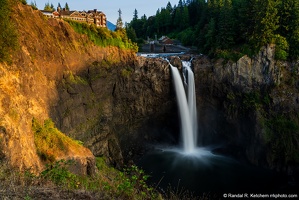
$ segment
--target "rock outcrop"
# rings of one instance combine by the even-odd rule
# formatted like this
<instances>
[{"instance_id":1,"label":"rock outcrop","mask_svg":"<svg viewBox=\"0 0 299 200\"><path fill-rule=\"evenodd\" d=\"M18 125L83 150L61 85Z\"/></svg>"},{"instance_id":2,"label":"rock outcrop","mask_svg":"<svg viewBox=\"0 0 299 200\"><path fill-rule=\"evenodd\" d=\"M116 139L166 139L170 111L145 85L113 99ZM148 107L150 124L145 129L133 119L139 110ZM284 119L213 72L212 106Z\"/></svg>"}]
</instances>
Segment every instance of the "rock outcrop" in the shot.
<instances>
[{"instance_id":1,"label":"rock outcrop","mask_svg":"<svg viewBox=\"0 0 299 200\"><path fill-rule=\"evenodd\" d=\"M254 164L286 171L295 162L297 154L292 151L298 151L299 145L297 135L299 131L295 128L291 131L289 136L293 150L289 150L278 142L283 140L282 132L288 132L286 127L277 130L276 124L280 122L279 126L289 126L284 124L290 122L290 126L297 127L298 121L298 89L297 85L298 75L293 74L297 66L294 64L274 60L275 47L271 45L263 48L260 53L252 58L245 56L235 63L222 60L213 61L205 56L199 56L193 60L193 64L197 88L198 110L200 118L200 130L203 134L202 141L205 144L215 143L220 145L229 146L229 148L223 149L219 148L220 152L232 155L240 159L246 160ZM288 160L282 157L292 154L292 159Z\"/></svg>"},{"instance_id":2,"label":"rock outcrop","mask_svg":"<svg viewBox=\"0 0 299 200\"><path fill-rule=\"evenodd\" d=\"M53 108L52 118L56 121L62 131L73 137L82 141L89 147L96 156L104 156L109 158L110 162L118 166L122 164L124 156L126 161L134 158L134 156L139 155L145 150L144 145L146 141L153 141L164 137L161 133L158 129L169 129L169 125L174 106L172 90L170 88L170 81L169 66L167 62L161 59L148 59L141 57L130 59L131 63L122 63L120 66L116 64L106 64L110 61L101 61L95 62L77 75L69 74L65 74L64 78L58 88L60 99L55 108Z\"/></svg>"}]
</instances>

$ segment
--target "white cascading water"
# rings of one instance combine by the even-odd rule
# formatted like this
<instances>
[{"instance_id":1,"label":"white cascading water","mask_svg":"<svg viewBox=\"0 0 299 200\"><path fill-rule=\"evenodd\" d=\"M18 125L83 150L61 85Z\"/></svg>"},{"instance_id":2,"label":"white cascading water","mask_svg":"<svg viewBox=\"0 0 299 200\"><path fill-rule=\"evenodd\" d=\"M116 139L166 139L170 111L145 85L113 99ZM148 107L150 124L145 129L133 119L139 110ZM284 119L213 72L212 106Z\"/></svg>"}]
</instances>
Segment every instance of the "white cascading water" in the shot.
<instances>
[{"instance_id":1,"label":"white cascading water","mask_svg":"<svg viewBox=\"0 0 299 200\"><path fill-rule=\"evenodd\" d=\"M198 126L197 121L197 115L196 98L195 85L194 74L191 68L191 62L189 61L182 61L183 67L183 69L187 69L183 71L187 74L187 78L186 76L185 74L184 79L185 77L185 82L187 82L187 83L186 88L187 86L188 104L189 110L192 122L192 127L194 144L196 147ZM187 81L186 80L187 79Z\"/></svg>"},{"instance_id":2,"label":"white cascading water","mask_svg":"<svg viewBox=\"0 0 299 200\"><path fill-rule=\"evenodd\" d=\"M188 101L187 100L186 92L185 92L182 80L178 69L170 64L175 86L176 96L178 101L178 105L181 118L181 131L183 138L183 145L185 153L193 153L196 148L197 134L197 123L196 104L195 91L194 76L192 71L190 62L183 62L183 67L185 72L188 72L183 76L189 81L185 81L187 89Z\"/></svg>"}]
</instances>

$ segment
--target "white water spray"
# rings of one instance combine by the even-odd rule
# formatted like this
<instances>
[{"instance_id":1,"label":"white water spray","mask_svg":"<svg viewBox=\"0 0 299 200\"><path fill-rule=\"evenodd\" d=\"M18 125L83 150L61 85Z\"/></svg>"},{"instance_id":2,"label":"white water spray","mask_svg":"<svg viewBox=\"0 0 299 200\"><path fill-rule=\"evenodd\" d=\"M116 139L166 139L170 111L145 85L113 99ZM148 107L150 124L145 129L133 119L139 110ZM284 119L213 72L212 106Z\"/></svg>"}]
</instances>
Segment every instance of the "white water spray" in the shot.
<instances>
[{"instance_id":1,"label":"white water spray","mask_svg":"<svg viewBox=\"0 0 299 200\"><path fill-rule=\"evenodd\" d=\"M185 153L193 153L196 147L197 135L197 116L195 91L194 76L192 71L190 62L183 61L184 77L187 89L188 99L187 102L187 97L184 88L182 80L178 69L170 64L175 86L176 96L178 101L178 105L181 118L181 131L183 138L183 145Z\"/></svg>"},{"instance_id":2,"label":"white water spray","mask_svg":"<svg viewBox=\"0 0 299 200\"><path fill-rule=\"evenodd\" d=\"M191 68L191 62L187 61L182 61L183 66L183 70L185 68L188 76L186 77L186 74L184 77L187 78L187 88L188 94L187 92L188 98L188 102L189 110L191 118L192 127L193 135L193 139L196 147L197 135L198 128L197 121L197 113L196 100L195 83L194 78L194 74Z\"/></svg>"}]
</instances>

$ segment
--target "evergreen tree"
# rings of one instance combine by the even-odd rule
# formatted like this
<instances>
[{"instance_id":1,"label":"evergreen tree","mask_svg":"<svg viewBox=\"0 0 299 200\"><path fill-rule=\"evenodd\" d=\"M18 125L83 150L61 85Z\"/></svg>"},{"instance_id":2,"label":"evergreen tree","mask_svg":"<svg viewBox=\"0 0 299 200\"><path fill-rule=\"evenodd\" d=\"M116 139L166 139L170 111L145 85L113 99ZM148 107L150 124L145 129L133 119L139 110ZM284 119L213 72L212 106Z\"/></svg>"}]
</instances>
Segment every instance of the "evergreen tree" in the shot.
<instances>
[{"instance_id":1,"label":"evergreen tree","mask_svg":"<svg viewBox=\"0 0 299 200\"><path fill-rule=\"evenodd\" d=\"M204 53L206 53L210 54L214 52L216 45L216 23L214 19L215 18L212 18L209 23L208 26L207 33L205 35L205 39L204 50L203 48Z\"/></svg>"},{"instance_id":2,"label":"evergreen tree","mask_svg":"<svg viewBox=\"0 0 299 200\"><path fill-rule=\"evenodd\" d=\"M62 8L60 3L59 2L57 7L59 8Z\"/></svg>"},{"instance_id":3,"label":"evergreen tree","mask_svg":"<svg viewBox=\"0 0 299 200\"><path fill-rule=\"evenodd\" d=\"M289 52L291 60L292 59L298 59L299 57L299 8L299 4L298 0L281 0L279 6L279 14L280 18L279 23L279 34L287 39L290 47Z\"/></svg>"},{"instance_id":4,"label":"evergreen tree","mask_svg":"<svg viewBox=\"0 0 299 200\"><path fill-rule=\"evenodd\" d=\"M121 15L122 13L121 9L118 10L119 16L116 23L116 30L119 30L123 28L123 24Z\"/></svg>"},{"instance_id":5,"label":"evergreen tree","mask_svg":"<svg viewBox=\"0 0 299 200\"><path fill-rule=\"evenodd\" d=\"M181 7L177 7L174 12L174 20L173 18L174 27L176 30L180 30L181 26L182 27L181 23L182 17L182 11L183 13L182 9L179 8Z\"/></svg>"},{"instance_id":6,"label":"evergreen tree","mask_svg":"<svg viewBox=\"0 0 299 200\"><path fill-rule=\"evenodd\" d=\"M142 38L147 39L147 36L146 31L148 26L147 25L147 21L148 19L146 15L144 14L141 18L141 20L140 18L142 29L141 27L142 33L141 31Z\"/></svg>"},{"instance_id":7,"label":"evergreen tree","mask_svg":"<svg viewBox=\"0 0 299 200\"><path fill-rule=\"evenodd\" d=\"M51 3L50 8L51 6L52 11L55 11L54 5Z\"/></svg>"},{"instance_id":8,"label":"evergreen tree","mask_svg":"<svg viewBox=\"0 0 299 200\"><path fill-rule=\"evenodd\" d=\"M235 29L234 24L235 26L235 21L233 13L232 2L231 0L224 0L223 5L220 9L220 12L218 22L218 30L217 41L218 47L223 49L227 49L231 48L234 44L235 38Z\"/></svg>"},{"instance_id":9,"label":"evergreen tree","mask_svg":"<svg viewBox=\"0 0 299 200\"><path fill-rule=\"evenodd\" d=\"M160 9L158 9L156 13L155 20L155 25L154 23L155 28L155 32L158 34L160 34L161 24L161 20Z\"/></svg>"},{"instance_id":10,"label":"evergreen tree","mask_svg":"<svg viewBox=\"0 0 299 200\"><path fill-rule=\"evenodd\" d=\"M169 12L171 15L173 11L173 10L172 6L170 2L168 2L166 8Z\"/></svg>"},{"instance_id":11,"label":"evergreen tree","mask_svg":"<svg viewBox=\"0 0 299 200\"><path fill-rule=\"evenodd\" d=\"M169 31L171 24L171 15L168 9L163 8L162 10L161 8L160 17L159 15L161 30L163 34L169 33L167 32Z\"/></svg>"},{"instance_id":12,"label":"evergreen tree","mask_svg":"<svg viewBox=\"0 0 299 200\"><path fill-rule=\"evenodd\" d=\"M53 10L50 5L49 3L45 3L45 5L44 10L47 11L53 11Z\"/></svg>"},{"instance_id":13,"label":"evergreen tree","mask_svg":"<svg viewBox=\"0 0 299 200\"><path fill-rule=\"evenodd\" d=\"M207 0L209 14L209 18L212 19L212 18L217 19L218 17L218 7L217 0Z\"/></svg>"},{"instance_id":14,"label":"evergreen tree","mask_svg":"<svg viewBox=\"0 0 299 200\"><path fill-rule=\"evenodd\" d=\"M249 23L250 23L248 17L249 15L247 5L248 5L246 0L236 0L232 1L234 17L235 21L235 42L238 44L243 44L247 41L249 31L248 30L250 26Z\"/></svg>"},{"instance_id":15,"label":"evergreen tree","mask_svg":"<svg viewBox=\"0 0 299 200\"><path fill-rule=\"evenodd\" d=\"M137 9L134 10L133 21L136 21L138 18L138 13Z\"/></svg>"},{"instance_id":16,"label":"evergreen tree","mask_svg":"<svg viewBox=\"0 0 299 200\"><path fill-rule=\"evenodd\" d=\"M65 9L66 11L70 11L70 9L68 3L66 1L65 5Z\"/></svg>"},{"instance_id":17,"label":"evergreen tree","mask_svg":"<svg viewBox=\"0 0 299 200\"><path fill-rule=\"evenodd\" d=\"M184 6L184 5L182 0L179 0L178 4L178 8L182 10Z\"/></svg>"},{"instance_id":18,"label":"evergreen tree","mask_svg":"<svg viewBox=\"0 0 299 200\"><path fill-rule=\"evenodd\" d=\"M137 36L135 30L134 31L133 27L129 26L126 26L126 32L128 37L131 41L136 43L137 41Z\"/></svg>"},{"instance_id":19,"label":"evergreen tree","mask_svg":"<svg viewBox=\"0 0 299 200\"><path fill-rule=\"evenodd\" d=\"M200 7L200 1L198 0L192 0L194 1L187 2L188 6L188 10L190 17L189 22L190 20L190 25L193 26L197 24L199 20L200 12L203 10Z\"/></svg>"},{"instance_id":20,"label":"evergreen tree","mask_svg":"<svg viewBox=\"0 0 299 200\"><path fill-rule=\"evenodd\" d=\"M260 47L267 44L272 43L275 36L275 31L276 31L278 27L279 19L277 7L277 1L275 0L248 0L249 4L250 2L248 9L249 9L248 13L251 13L251 22L249 26L251 26L252 27L249 34L249 41L251 45L254 49L256 51L258 51Z\"/></svg>"},{"instance_id":21,"label":"evergreen tree","mask_svg":"<svg viewBox=\"0 0 299 200\"><path fill-rule=\"evenodd\" d=\"M32 2L31 0L30 6L35 10L38 10L37 6L36 1Z\"/></svg>"},{"instance_id":22,"label":"evergreen tree","mask_svg":"<svg viewBox=\"0 0 299 200\"><path fill-rule=\"evenodd\" d=\"M295 59L299 59L299 0L179 0L178 5L172 6L169 1L165 8L158 9L155 15L148 18L138 19L137 10L135 10L132 22L130 24L135 31L138 38L146 38L146 36L154 37L155 33L160 36L170 34L171 37L179 39L189 45L196 45L204 53L211 55L218 53L217 49L224 50L219 52L230 52L239 51L251 55L259 51L260 47L272 43L276 43L276 54L278 59L286 59L289 53L290 58Z\"/></svg>"},{"instance_id":23,"label":"evergreen tree","mask_svg":"<svg viewBox=\"0 0 299 200\"><path fill-rule=\"evenodd\" d=\"M183 8L181 18L182 16L180 23L180 29L182 30L189 27L189 11L187 6L183 6L185 7Z\"/></svg>"}]
</instances>

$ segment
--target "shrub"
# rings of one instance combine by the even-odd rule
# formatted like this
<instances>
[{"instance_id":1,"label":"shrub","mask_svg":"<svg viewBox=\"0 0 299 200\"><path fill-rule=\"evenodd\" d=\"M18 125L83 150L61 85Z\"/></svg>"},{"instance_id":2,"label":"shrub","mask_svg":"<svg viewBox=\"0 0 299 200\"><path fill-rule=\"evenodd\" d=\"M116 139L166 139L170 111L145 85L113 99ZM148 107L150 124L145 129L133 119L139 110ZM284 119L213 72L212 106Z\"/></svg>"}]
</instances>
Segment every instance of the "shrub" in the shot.
<instances>
[{"instance_id":1,"label":"shrub","mask_svg":"<svg viewBox=\"0 0 299 200\"><path fill-rule=\"evenodd\" d=\"M231 60L235 62L239 60L243 55L242 53L235 51L231 50L227 50L217 49L215 52L215 56L218 58L222 58L226 60L226 61Z\"/></svg>"},{"instance_id":2,"label":"shrub","mask_svg":"<svg viewBox=\"0 0 299 200\"><path fill-rule=\"evenodd\" d=\"M57 185L62 186L68 188L77 188L80 183L78 178L75 174L71 173L68 169L74 162L73 160L59 160L52 164L48 164L46 170L45 170L41 173L41 177L45 179L51 180L53 182Z\"/></svg>"},{"instance_id":3,"label":"shrub","mask_svg":"<svg viewBox=\"0 0 299 200\"><path fill-rule=\"evenodd\" d=\"M55 128L55 126L51 119L45 120L43 125L39 124L36 119L32 119L32 129L34 133L34 141L36 146L37 152L37 153L44 162L53 162L55 161L57 156L65 153L71 148L75 149L80 148L81 148L82 145L81 145L76 141L68 137Z\"/></svg>"},{"instance_id":4,"label":"shrub","mask_svg":"<svg viewBox=\"0 0 299 200\"><path fill-rule=\"evenodd\" d=\"M25 0L20 0L20 1L23 5L27 5L27 1Z\"/></svg>"},{"instance_id":5,"label":"shrub","mask_svg":"<svg viewBox=\"0 0 299 200\"><path fill-rule=\"evenodd\" d=\"M118 184L117 189L119 193L122 197L135 195L136 196L140 195L142 199L146 197L151 197L151 199L156 199L158 196L154 189L150 187L146 184L147 179L148 180L149 176L145 174L143 170L138 168L135 164L130 167L125 169L124 172L119 172L119 174L116 180L116 181L120 183Z\"/></svg>"},{"instance_id":6,"label":"shrub","mask_svg":"<svg viewBox=\"0 0 299 200\"><path fill-rule=\"evenodd\" d=\"M121 74L123 77L128 78L132 73L133 69L128 67L123 69L122 68Z\"/></svg>"},{"instance_id":7,"label":"shrub","mask_svg":"<svg viewBox=\"0 0 299 200\"><path fill-rule=\"evenodd\" d=\"M275 50L275 58L278 60L287 60L288 57L289 45L286 39L286 38L283 37L279 35L276 35L275 38L276 49Z\"/></svg>"},{"instance_id":8,"label":"shrub","mask_svg":"<svg viewBox=\"0 0 299 200\"><path fill-rule=\"evenodd\" d=\"M283 162L286 164L296 162L294 163L299 163L299 124L294 121L290 120L283 116L279 116L268 119L266 122L266 131L264 136L265 140L269 145L272 151L272 161Z\"/></svg>"},{"instance_id":9,"label":"shrub","mask_svg":"<svg viewBox=\"0 0 299 200\"><path fill-rule=\"evenodd\" d=\"M35 2L31 2L30 5L31 6L33 10L38 10L36 2L34 1Z\"/></svg>"},{"instance_id":10,"label":"shrub","mask_svg":"<svg viewBox=\"0 0 299 200\"><path fill-rule=\"evenodd\" d=\"M0 3L0 31L0 62L10 61L10 56L12 51L16 49L18 45L17 41L17 32L14 25L10 19L11 9L11 2L8 0L1 0Z\"/></svg>"},{"instance_id":11,"label":"shrub","mask_svg":"<svg viewBox=\"0 0 299 200\"><path fill-rule=\"evenodd\" d=\"M123 30L119 30L114 32L109 30L106 28L99 28L93 25L89 25L85 23L82 23L70 20L64 20L66 21L70 24L77 33L84 34L88 36L88 37L95 45L104 47L109 46L116 46L123 49L130 49L136 52L138 51L138 47L136 43L132 43L128 38L124 29Z\"/></svg>"},{"instance_id":12,"label":"shrub","mask_svg":"<svg viewBox=\"0 0 299 200\"><path fill-rule=\"evenodd\" d=\"M195 35L194 30L191 29L193 28L188 28L178 34L177 36L180 41L185 45L187 46L191 46L194 45L195 37L196 39Z\"/></svg>"}]
</instances>

